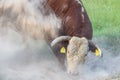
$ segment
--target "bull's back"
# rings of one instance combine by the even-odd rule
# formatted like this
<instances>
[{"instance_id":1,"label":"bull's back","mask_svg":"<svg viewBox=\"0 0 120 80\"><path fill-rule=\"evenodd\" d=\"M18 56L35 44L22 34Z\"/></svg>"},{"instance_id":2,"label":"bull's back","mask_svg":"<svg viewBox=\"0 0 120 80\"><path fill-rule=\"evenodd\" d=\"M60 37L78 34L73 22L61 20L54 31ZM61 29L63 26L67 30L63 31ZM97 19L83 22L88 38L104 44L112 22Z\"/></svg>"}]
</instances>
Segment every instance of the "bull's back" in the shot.
<instances>
[{"instance_id":1,"label":"bull's back","mask_svg":"<svg viewBox=\"0 0 120 80\"><path fill-rule=\"evenodd\" d=\"M61 33L59 34L64 35L75 36L82 37L86 37L87 39L91 39L92 37L93 32L92 30L92 26L90 20L86 11L84 7L81 2L79 2L76 0L49 0L49 2L48 3L51 8L55 13L57 17L61 18L62 22Z\"/></svg>"}]
</instances>

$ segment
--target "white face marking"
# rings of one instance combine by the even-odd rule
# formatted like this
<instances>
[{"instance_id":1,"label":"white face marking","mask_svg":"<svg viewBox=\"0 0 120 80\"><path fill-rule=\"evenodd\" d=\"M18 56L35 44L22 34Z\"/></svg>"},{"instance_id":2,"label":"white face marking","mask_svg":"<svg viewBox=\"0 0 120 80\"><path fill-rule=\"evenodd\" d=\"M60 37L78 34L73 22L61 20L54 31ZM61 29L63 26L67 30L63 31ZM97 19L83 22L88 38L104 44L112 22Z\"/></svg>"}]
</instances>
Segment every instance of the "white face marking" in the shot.
<instances>
[{"instance_id":1,"label":"white face marking","mask_svg":"<svg viewBox=\"0 0 120 80\"><path fill-rule=\"evenodd\" d=\"M83 38L76 37L72 37L70 41L69 40L69 44L67 48L67 67L68 73L72 74L76 74L78 70L77 69L79 65L84 63L85 61L85 57L88 53L88 48L89 50L88 45L88 40L86 38L82 37Z\"/></svg>"}]
</instances>

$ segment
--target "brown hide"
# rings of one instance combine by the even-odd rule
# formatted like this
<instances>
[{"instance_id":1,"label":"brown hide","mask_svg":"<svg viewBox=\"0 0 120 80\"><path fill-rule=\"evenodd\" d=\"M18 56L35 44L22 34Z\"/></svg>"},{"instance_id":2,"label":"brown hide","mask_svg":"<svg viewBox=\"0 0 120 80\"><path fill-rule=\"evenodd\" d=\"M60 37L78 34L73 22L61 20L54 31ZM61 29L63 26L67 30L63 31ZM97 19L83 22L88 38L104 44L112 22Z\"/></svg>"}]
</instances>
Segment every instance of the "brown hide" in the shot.
<instances>
[{"instance_id":1,"label":"brown hide","mask_svg":"<svg viewBox=\"0 0 120 80\"><path fill-rule=\"evenodd\" d=\"M86 37L87 39L91 39L92 37L92 29L90 21L86 11L83 6L82 4L78 3L78 1L76 0L48 0L48 4L52 9L55 13L56 15L62 19L62 25L63 23L62 27L62 31L61 35L67 35L71 36ZM85 11L82 11L82 7L84 10Z\"/></svg>"}]
</instances>

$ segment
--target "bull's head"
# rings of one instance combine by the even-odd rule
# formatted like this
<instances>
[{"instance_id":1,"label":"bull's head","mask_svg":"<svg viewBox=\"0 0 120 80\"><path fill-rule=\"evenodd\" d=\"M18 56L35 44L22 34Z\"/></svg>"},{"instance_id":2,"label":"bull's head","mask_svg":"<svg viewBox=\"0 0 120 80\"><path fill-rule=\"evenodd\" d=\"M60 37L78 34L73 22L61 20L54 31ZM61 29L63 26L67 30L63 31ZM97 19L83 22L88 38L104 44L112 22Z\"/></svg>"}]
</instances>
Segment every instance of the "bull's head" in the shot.
<instances>
[{"instance_id":1,"label":"bull's head","mask_svg":"<svg viewBox=\"0 0 120 80\"><path fill-rule=\"evenodd\" d=\"M96 56L102 56L101 51L92 41L88 40L84 37L81 38L77 37L63 36L61 36L52 41L51 46L53 46L59 42L67 40L69 40L69 43L67 47L67 69L68 73L73 74L77 74L78 73L77 70L79 64L83 64L85 60L85 56L89 53L87 52L90 51L94 52Z\"/></svg>"}]
</instances>

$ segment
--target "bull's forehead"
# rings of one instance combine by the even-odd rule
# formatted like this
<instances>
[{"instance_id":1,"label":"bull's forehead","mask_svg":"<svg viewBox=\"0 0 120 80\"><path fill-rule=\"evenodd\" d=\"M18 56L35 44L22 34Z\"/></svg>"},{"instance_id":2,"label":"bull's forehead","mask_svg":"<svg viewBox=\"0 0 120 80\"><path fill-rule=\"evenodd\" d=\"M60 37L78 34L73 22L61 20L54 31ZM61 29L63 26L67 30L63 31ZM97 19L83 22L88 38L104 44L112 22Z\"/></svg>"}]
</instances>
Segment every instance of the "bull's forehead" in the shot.
<instances>
[{"instance_id":1,"label":"bull's forehead","mask_svg":"<svg viewBox=\"0 0 120 80\"><path fill-rule=\"evenodd\" d=\"M69 44L72 44L71 47L72 45L78 47L82 44L88 44L88 40L84 37L81 38L77 37L72 37L70 41L69 40Z\"/></svg>"},{"instance_id":2,"label":"bull's forehead","mask_svg":"<svg viewBox=\"0 0 120 80\"><path fill-rule=\"evenodd\" d=\"M67 49L68 55L74 55L83 54L87 54L88 48L88 40L86 38L72 37L70 41L69 42L68 48Z\"/></svg>"}]
</instances>

